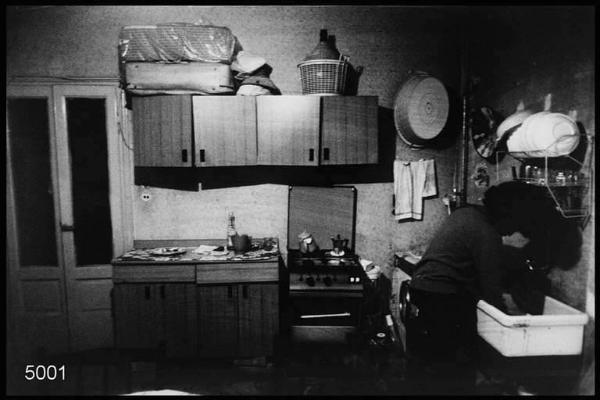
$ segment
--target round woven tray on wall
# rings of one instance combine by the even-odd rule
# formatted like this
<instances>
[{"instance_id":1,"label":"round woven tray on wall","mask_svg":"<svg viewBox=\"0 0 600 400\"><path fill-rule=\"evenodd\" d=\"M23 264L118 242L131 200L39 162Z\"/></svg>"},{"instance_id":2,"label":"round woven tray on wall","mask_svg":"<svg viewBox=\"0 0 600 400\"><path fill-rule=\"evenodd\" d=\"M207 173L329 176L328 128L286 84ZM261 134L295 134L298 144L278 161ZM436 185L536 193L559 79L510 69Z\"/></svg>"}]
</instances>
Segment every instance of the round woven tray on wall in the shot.
<instances>
[{"instance_id":1,"label":"round woven tray on wall","mask_svg":"<svg viewBox=\"0 0 600 400\"><path fill-rule=\"evenodd\" d=\"M424 147L432 140L440 134L447 122L449 109L449 99L446 89L440 81L426 73L420 72L415 72L405 81L397 93L394 105L394 118L396 129L400 138L411 147Z\"/></svg>"}]
</instances>

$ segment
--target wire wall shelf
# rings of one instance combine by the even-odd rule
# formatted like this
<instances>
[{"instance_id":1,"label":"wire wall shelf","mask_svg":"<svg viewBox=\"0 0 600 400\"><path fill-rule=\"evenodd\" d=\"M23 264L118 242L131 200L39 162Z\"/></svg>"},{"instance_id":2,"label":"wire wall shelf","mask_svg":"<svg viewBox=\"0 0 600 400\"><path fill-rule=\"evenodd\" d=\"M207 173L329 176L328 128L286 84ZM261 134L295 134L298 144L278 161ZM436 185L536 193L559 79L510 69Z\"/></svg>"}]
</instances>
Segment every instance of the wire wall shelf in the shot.
<instances>
[{"instance_id":1,"label":"wire wall shelf","mask_svg":"<svg viewBox=\"0 0 600 400\"><path fill-rule=\"evenodd\" d=\"M523 152L516 153L508 151L496 151L496 183L501 181L499 162L505 154L520 162L519 173L512 166L512 179L545 188L555 203L557 209L564 218L581 218L582 228L587 224L593 207L594 195L593 159L594 155L594 136L589 134L581 135L586 141L586 153L581 160L571 155L548 156L543 149L527 153Z\"/></svg>"}]
</instances>

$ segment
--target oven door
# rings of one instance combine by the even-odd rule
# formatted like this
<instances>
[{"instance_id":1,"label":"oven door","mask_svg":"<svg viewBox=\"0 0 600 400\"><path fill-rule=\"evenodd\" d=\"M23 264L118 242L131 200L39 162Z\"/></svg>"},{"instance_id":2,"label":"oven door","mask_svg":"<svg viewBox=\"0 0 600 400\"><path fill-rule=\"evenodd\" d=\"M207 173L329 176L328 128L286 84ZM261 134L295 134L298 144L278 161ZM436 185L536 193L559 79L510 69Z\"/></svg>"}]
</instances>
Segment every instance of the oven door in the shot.
<instances>
[{"instance_id":1,"label":"oven door","mask_svg":"<svg viewBox=\"0 0 600 400\"><path fill-rule=\"evenodd\" d=\"M332 296L332 292L327 293L314 293L310 296L301 296L290 294L291 340L298 342L346 342L348 334L355 332L360 322L362 310L362 297L352 296L346 296L342 293L338 293L338 296Z\"/></svg>"}]
</instances>

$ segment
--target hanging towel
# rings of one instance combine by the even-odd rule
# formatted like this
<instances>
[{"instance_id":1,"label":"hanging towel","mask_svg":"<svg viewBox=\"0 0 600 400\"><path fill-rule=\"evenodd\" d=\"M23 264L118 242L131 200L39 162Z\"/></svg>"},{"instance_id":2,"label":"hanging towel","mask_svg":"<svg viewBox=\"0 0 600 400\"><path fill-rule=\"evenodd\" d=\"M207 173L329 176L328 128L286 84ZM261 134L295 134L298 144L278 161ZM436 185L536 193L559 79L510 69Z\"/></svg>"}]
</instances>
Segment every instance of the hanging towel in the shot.
<instances>
[{"instance_id":1,"label":"hanging towel","mask_svg":"<svg viewBox=\"0 0 600 400\"><path fill-rule=\"evenodd\" d=\"M394 160L394 192L395 200L394 215L396 220L411 219L422 220L423 215L423 198L437 195L437 191L434 159L407 162L398 160Z\"/></svg>"}]
</instances>

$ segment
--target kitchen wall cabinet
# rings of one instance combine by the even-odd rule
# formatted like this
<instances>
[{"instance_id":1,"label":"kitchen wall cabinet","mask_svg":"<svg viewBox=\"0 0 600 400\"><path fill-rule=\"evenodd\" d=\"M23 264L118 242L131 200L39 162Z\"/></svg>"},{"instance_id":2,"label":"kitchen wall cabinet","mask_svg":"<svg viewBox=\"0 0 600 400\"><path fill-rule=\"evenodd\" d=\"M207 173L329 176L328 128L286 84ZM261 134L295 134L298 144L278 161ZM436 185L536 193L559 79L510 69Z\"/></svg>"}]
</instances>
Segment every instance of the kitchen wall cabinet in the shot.
<instances>
[{"instance_id":1,"label":"kitchen wall cabinet","mask_svg":"<svg viewBox=\"0 0 600 400\"><path fill-rule=\"evenodd\" d=\"M250 96L193 96L193 118L195 149L195 165L200 167L207 166L231 166L256 165L257 152L256 135L256 103L254 98Z\"/></svg>"},{"instance_id":2,"label":"kitchen wall cabinet","mask_svg":"<svg viewBox=\"0 0 600 400\"><path fill-rule=\"evenodd\" d=\"M320 102L320 96L261 96L256 98L258 155L257 161L258 165L297 165L314 166L318 165Z\"/></svg>"},{"instance_id":3,"label":"kitchen wall cabinet","mask_svg":"<svg viewBox=\"0 0 600 400\"><path fill-rule=\"evenodd\" d=\"M264 96L257 98L257 126L258 154L257 163L261 165L349 165L378 163L378 104L376 96Z\"/></svg>"},{"instance_id":4,"label":"kitchen wall cabinet","mask_svg":"<svg viewBox=\"0 0 600 400\"><path fill-rule=\"evenodd\" d=\"M322 118L320 164L328 165L372 164L378 162L378 106L377 97L371 96L327 96L322 98Z\"/></svg>"},{"instance_id":5,"label":"kitchen wall cabinet","mask_svg":"<svg viewBox=\"0 0 600 400\"><path fill-rule=\"evenodd\" d=\"M187 167L192 166L192 95L161 95L159 96L133 96L132 103L134 146L134 160L135 166L150 167Z\"/></svg>"},{"instance_id":6,"label":"kitchen wall cabinet","mask_svg":"<svg viewBox=\"0 0 600 400\"><path fill-rule=\"evenodd\" d=\"M139 167L203 167L273 165L303 166L372 164L378 162L378 102L375 96L212 96L165 95L161 96L136 96L132 98L135 165Z\"/></svg>"}]
</instances>

